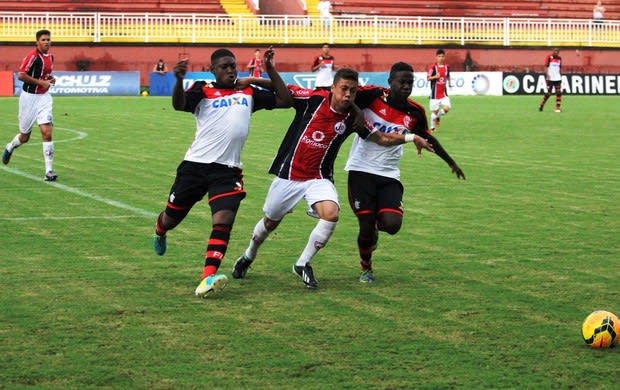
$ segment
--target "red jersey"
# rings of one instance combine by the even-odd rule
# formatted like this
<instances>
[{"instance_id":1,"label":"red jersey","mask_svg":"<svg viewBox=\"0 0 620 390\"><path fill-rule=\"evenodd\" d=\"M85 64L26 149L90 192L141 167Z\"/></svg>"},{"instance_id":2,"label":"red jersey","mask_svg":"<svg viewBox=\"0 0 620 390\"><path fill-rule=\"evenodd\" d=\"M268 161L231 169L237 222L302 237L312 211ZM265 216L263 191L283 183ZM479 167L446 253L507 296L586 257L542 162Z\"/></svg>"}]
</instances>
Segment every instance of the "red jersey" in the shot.
<instances>
[{"instance_id":1,"label":"red jersey","mask_svg":"<svg viewBox=\"0 0 620 390\"><path fill-rule=\"evenodd\" d=\"M303 181L315 179L328 179L333 181L333 166L339 150L345 139L355 131L363 139L368 137L372 131L366 128L362 129L352 129L353 116L350 112L344 113L335 112L330 105L330 91L320 89L312 90L289 85L288 87L293 97L296 114L281 144L269 171L281 178L296 181ZM358 98L364 98L364 91L358 91Z\"/></svg>"},{"instance_id":2,"label":"red jersey","mask_svg":"<svg viewBox=\"0 0 620 390\"><path fill-rule=\"evenodd\" d=\"M263 60L259 58L253 58L248 64L249 76L252 77L261 77L261 75L263 64Z\"/></svg>"},{"instance_id":3,"label":"red jersey","mask_svg":"<svg viewBox=\"0 0 620 390\"><path fill-rule=\"evenodd\" d=\"M429 67L427 73L427 77L439 75L440 77L439 79L435 79L430 81L431 85L431 90L430 99L441 99L448 96L447 87L447 81L450 74L449 68L448 64L440 65L436 63Z\"/></svg>"},{"instance_id":4,"label":"red jersey","mask_svg":"<svg viewBox=\"0 0 620 390\"><path fill-rule=\"evenodd\" d=\"M47 80L51 78L54 57L49 53L44 54L35 49L34 49L26 55L26 56L23 60L18 72L27 74L33 78L41 80ZM42 94L47 92L49 90L34 84L24 82L22 87L25 92L36 94Z\"/></svg>"}]
</instances>

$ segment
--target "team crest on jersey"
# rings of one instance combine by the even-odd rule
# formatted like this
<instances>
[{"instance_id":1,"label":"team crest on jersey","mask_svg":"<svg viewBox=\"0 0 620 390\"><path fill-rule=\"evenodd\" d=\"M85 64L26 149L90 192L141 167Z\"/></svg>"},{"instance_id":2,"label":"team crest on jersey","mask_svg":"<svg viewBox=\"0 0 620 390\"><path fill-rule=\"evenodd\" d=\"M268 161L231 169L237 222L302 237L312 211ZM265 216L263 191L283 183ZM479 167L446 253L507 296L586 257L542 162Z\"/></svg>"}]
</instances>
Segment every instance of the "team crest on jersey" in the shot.
<instances>
[{"instance_id":1,"label":"team crest on jersey","mask_svg":"<svg viewBox=\"0 0 620 390\"><path fill-rule=\"evenodd\" d=\"M344 133L346 129L346 124L342 121L338 122L334 125L334 131L338 134L344 134Z\"/></svg>"},{"instance_id":2,"label":"team crest on jersey","mask_svg":"<svg viewBox=\"0 0 620 390\"><path fill-rule=\"evenodd\" d=\"M409 115L405 115L403 119L403 124L407 129L411 128L410 126L412 119Z\"/></svg>"}]
</instances>

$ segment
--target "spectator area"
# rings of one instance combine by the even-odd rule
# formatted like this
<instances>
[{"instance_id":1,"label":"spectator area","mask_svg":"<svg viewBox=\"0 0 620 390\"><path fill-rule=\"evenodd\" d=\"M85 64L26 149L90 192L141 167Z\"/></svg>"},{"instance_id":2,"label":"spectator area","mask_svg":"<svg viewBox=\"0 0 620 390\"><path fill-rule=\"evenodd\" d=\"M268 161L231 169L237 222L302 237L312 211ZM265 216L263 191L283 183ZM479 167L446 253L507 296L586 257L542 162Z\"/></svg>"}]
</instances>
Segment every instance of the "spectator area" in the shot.
<instances>
[{"instance_id":1,"label":"spectator area","mask_svg":"<svg viewBox=\"0 0 620 390\"><path fill-rule=\"evenodd\" d=\"M334 15L359 14L395 16L409 16L462 17L524 17L549 18L590 19L595 1L591 0L520 0L516 1L500 0L470 1L448 0L431 1L422 0L394 1L390 0L333 0ZM620 5L608 5L604 0L603 4L606 8L605 19L620 19Z\"/></svg>"},{"instance_id":2,"label":"spectator area","mask_svg":"<svg viewBox=\"0 0 620 390\"><path fill-rule=\"evenodd\" d=\"M38 0L26 0L12 1L0 0L0 11L11 11L26 12L30 11L41 12L138 12L165 13L226 13L219 0L122 0L108 0L104 1L98 0L46 0L45 2Z\"/></svg>"}]
</instances>

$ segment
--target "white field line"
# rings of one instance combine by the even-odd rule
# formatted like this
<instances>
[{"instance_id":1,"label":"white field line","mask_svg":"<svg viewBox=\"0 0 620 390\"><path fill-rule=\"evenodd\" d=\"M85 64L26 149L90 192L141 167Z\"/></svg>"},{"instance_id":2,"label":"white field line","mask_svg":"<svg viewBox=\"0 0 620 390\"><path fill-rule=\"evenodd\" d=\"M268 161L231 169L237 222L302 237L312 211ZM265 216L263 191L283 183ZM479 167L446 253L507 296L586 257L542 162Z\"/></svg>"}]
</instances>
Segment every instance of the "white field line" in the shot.
<instances>
[{"instance_id":1,"label":"white field line","mask_svg":"<svg viewBox=\"0 0 620 390\"><path fill-rule=\"evenodd\" d=\"M37 176L23 172L17 169L4 166L0 167L5 171L40 183L44 185L50 185L58 189L83 197L103 203L110 206L129 211L138 216L152 218L156 217L158 214L125 204L121 202L106 198L96 194L92 194L73 187L68 186L57 182L44 182L42 176Z\"/></svg>"},{"instance_id":2,"label":"white field line","mask_svg":"<svg viewBox=\"0 0 620 390\"><path fill-rule=\"evenodd\" d=\"M110 199L103 197L99 195L86 192L79 189L55 182L44 182L47 184L64 191L100 202L111 206L129 211L140 217L155 218L158 214L135 207ZM4 171L15 174L19 176L43 183L43 178L26 173L14 168L4 166L0 166ZM61 129L77 134L73 137L65 140L58 141L54 140L55 143L62 142L67 142L79 140L86 137L88 133L73 129L58 127L54 127L54 129ZM21 218L0 218L3 220L29 220L29 218ZM58 217L31 217L34 219L61 219ZM62 219L83 219L91 217L63 217ZM23 146L31 145L36 143L29 142ZM128 218L126 216L118 218ZM101 218L99 217L92 217L93 218Z\"/></svg>"}]
</instances>

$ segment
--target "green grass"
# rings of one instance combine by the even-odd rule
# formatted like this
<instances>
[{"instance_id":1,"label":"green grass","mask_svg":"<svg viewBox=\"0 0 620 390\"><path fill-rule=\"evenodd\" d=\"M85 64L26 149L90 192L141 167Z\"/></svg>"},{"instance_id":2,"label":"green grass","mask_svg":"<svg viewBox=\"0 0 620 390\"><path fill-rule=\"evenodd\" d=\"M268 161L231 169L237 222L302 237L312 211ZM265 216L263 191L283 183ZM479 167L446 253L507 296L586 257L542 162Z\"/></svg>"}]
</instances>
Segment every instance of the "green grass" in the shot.
<instances>
[{"instance_id":1,"label":"green grass","mask_svg":"<svg viewBox=\"0 0 620 390\"><path fill-rule=\"evenodd\" d=\"M620 238L620 183L617 97L564 97L562 114L553 113L553 96L544 113L537 112L539 97L453 97L453 111L444 118L437 136L466 173L468 181L458 181L438 157L427 154L418 159L411 144L401 164L406 213L403 229L397 236L382 235L374 256L377 281L370 285L359 284L356 244L357 224L346 201L344 162L349 149L346 143L337 164L336 179L342 202L343 214L331 242L315 257L315 272L321 284L318 291L307 291L290 270L316 220L306 217L302 204L264 245L246 280L232 280L222 294L201 301L192 295L202 268L202 255L210 228L210 211L205 201L199 204L179 227L169 234L169 250L164 257L155 256L150 245L155 216L163 207L177 167L194 135L193 116L172 111L169 98L54 98L57 184L44 183L40 136L35 129L31 142L16 151L9 166L0 168L0 388L66 388L361 389L585 389L607 389L617 386L620 349L592 350L581 341L580 324L591 311L602 308L620 314ZM292 116L292 111L256 112L243 156L247 197L242 204L222 270L229 274L233 260L245 249L272 178L266 171ZM17 132L17 99L4 98L0 100L0 142L3 146Z\"/></svg>"}]
</instances>

